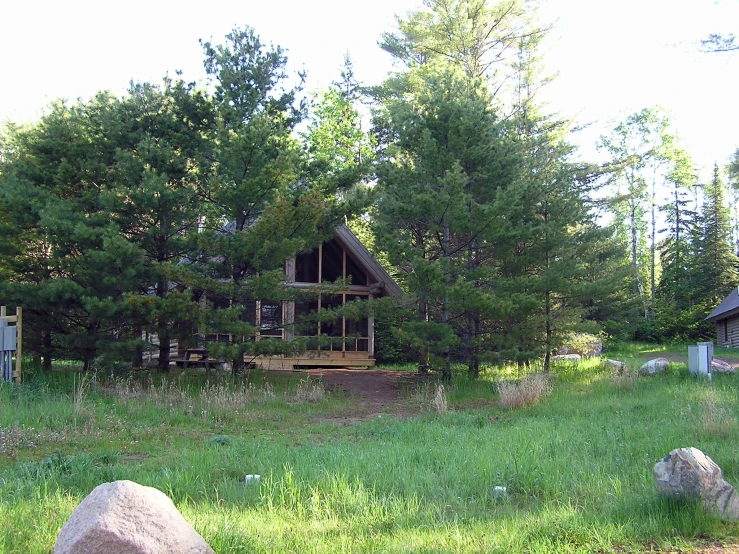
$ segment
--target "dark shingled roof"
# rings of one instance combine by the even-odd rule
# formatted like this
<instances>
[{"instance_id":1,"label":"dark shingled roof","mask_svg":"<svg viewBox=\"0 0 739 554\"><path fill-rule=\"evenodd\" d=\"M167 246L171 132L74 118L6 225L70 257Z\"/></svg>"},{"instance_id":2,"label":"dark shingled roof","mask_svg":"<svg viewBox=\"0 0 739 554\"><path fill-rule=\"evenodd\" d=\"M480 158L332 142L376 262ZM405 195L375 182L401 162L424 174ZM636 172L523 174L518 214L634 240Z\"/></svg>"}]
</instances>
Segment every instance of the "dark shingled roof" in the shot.
<instances>
[{"instance_id":1,"label":"dark shingled roof","mask_svg":"<svg viewBox=\"0 0 739 554\"><path fill-rule=\"evenodd\" d=\"M709 315L705 320L708 321L717 321L739 313L739 288L734 288L731 292Z\"/></svg>"}]
</instances>

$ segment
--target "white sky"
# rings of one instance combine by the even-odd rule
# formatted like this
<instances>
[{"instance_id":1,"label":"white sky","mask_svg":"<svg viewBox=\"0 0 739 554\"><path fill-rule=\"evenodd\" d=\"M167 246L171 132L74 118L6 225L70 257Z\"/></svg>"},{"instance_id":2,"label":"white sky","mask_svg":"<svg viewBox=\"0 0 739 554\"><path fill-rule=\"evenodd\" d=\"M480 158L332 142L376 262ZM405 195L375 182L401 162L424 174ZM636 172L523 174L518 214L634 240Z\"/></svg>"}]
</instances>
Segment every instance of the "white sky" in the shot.
<instances>
[{"instance_id":1,"label":"white sky","mask_svg":"<svg viewBox=\"0 0 739 554\"><path fill-rule=\"evenodd\" d=\"M216 0L194 4L169 0L131 0L124 2L73 0L0 0L0 120L25 121L35 119L53 98L87 98L103 88L121 94L130 80L158 82L166 73L182 69L187 80L203 80L201 38L219 42L235 26L252 25L265 43L273 42L287 49L290 70L308 69L308 88L315 90L336 79L346 50L354 58L356 75L365 84L379 83L391 67L389 57L376 46L382 32L394 30L394 15L420 8L421 0L377 0L360 4L354 0L243 0L239 2ZM551 109L590 127L574 136L584 156L592 159L595 140L608 129L609 121L658 103L667 109L686 147L704 168L716 161L722 164L739 144L739 110L737 106L739 54L698 54L695 43L710 32L739 30L739 0L542 0L544 18L558 21L547 43L547 71L560 74L544 93Z\"/></svg>"}]
</instances>

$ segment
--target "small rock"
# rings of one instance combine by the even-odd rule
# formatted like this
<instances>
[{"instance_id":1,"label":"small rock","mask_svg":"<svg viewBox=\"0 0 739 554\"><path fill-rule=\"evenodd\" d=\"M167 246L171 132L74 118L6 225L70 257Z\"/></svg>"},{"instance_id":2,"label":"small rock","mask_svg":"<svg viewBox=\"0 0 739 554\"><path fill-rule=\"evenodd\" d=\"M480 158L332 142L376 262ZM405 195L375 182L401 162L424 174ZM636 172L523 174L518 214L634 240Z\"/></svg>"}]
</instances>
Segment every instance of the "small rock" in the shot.
<instances>
[{"instance_id":1,"label":"small rock","mask_svg":"<svg viewBox=\"0 0 739 554\"><path fill-rule=\"evenodd\" d=\"M627 363L615 360L607 359L603 361L603 365L611 368L615 369L620 372L627 368Z\"/></svg>"},{"instance_id":2,"label":"small rock","mask_svg":"<svg viewBox=\"0 0 739 554\"><path fill-rule=\"evenodd\" d=\"M503 486L494 486L493 489L493 496L496 498L503 498L507 496L507 487Z\"/></svg>"},{"instance_id":3,"label":"small rock","mask_svg":"<svg viewBox=\"0 0 739 554\"><path fill-rule=\"evenodd\" d=\"M256 483L260 481L261 476L257 474L247 474L245 477L245 483Z\"/></svg>"},{"instance_id":4,"label":"small rock","mask_svg":"<svg viewBox=\"0 0 739 554\"><path fill-rule=\"evenodd\" d=\"M670 364L669 360L662 358L658 358L656 359L650 360L641 366L640 373L644 374L653 375L664 372Z\"/></svg>"},{"instance_id":5,"label":"small rock","mask_svg":"<svg viewBox=\"0 0 739 554\"><path fill-rule=\"evenodd\" d=\"M578 363L582 360L582 356L578 354L561 354L550 357L552 362L561 362Z\"/></svg>"},{"instance_id":6,"label":"small rock","mask_svg":"<svg viewBox=\"0 0 739 554\"><path fill-rule=\"evenodd\" d=\"M171 553L194 554L214 554L213 550L182 516L168 497L157 489L143 486L131 481L122 480L99 485L79 504L60 531L54 549L54 554L167 554Z\"/></svg>"},{"instance_id":7,"label":"small rock","mask_svg":"<svg viewBox=\"0 0 739 554\"><path fill-rule=\"evenodd\" d=\"M719 515L722 519L735 521L739 519L739 497L733 487L723 479L721 468L700 450L691 447L673 450L662 460L654 466L654 477L660 493L673 497L700 500L704 508Z\"/></svg>"},{"instance_id":8,"label":"small rock","mask_svg":"<svg viewBox=\"0 0 739 554\"><path fill-rule=\"evenodd\" d=\"M736 370L728 363L722 360L714 358L712 361L712 366L711 371L717 373L735 373Z\"/></svg>"}]
</instances>

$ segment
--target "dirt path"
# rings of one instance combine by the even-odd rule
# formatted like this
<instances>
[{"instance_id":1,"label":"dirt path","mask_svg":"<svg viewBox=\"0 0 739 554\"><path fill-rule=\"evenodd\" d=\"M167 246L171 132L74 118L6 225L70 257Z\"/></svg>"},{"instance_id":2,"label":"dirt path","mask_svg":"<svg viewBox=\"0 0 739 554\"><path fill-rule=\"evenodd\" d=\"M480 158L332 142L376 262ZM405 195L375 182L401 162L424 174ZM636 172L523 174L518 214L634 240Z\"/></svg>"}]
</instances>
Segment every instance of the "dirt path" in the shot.
<instances>
[{"instance_id":1,"label":"dirt path","mask_svg":"<svg viewBox=\"0 0 739 554\"><path fill-rule=\"evenodd\" d=\"M316 369L306 371L312 378L321 380L329 391L340 390L357 400L357 409L349 413L316 416L317 421L332 421L341 425L349 425L387 414L396 417L410 417L416 415L421 411L419 406L413 406L413 402L403 401L403 391L412 390L420 384L438 377L431 375L423 375L407 371L385 370Z\"/></svg>"},{"instance_id":2,"label":"dirt path","mask_svg":"<svg viewBox=\"0 0 739 554\"><path fill-rule=\"evenodd\" d=\"M380 413L384 411L394 411L398 406L401 396L401 389L414 386L422 377L415 373L405 371L381 370L318 369L306 371L312 378L319 379L323 382L328 390L340 389L346 393L359 399L360 403L367 407L374 413Z\"/></svg>"}]
</instances>

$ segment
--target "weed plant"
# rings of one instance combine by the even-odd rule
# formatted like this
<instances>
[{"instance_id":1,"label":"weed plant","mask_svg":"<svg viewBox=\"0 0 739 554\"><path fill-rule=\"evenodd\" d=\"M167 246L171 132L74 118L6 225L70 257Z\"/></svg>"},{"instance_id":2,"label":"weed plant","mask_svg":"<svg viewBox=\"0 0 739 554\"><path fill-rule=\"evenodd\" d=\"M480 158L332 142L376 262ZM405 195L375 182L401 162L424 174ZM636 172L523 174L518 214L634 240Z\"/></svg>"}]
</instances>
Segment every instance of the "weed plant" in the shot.
<instances>
[{"instance_id":1,"label":"weed plant","mask_svg":"<svg viewBox=\"0 0 739 554\"><path fill-rule=\"evenodd\" d=\"M539 402L552 390L547 376L543 374L533 374L517 382L503 381L497 384L500 405L505 408L510 409L524 407Z\"/></svg>"},{"instance_id":2,"label":"weed plant","mask_svg":"<svg viewBox=\"0 0 739 554\"><path fill-rule=\"evenodd\" d=\"M729 483L739 484L737 409L738 380L734 375L716 375L712 383L694 379L679 368L659 377L635 377L631 387L619 387L597 359L572 366L552 368L549 395L541 395L538 402L515 408L502 408L495 383L530 378L522 367L487 368L479 380L459 378L443 390L430 380L422 393L408 392L396 407L400 416L389 413L354 419L366 409L355 397L337 396L299 374L253 372L238 379L199 375L107 377L88 379L81 395L78 374L35 375L22 385L0 384L0 518L0 552L48 553L72 509L99 483L125 478L163 490L216 552L462 552L523 553L636 552L673 549L690 551L707 542L739 540L737 526L718 521L694 504L660 499L651 474L655 463L675 447L698 447L720 464ZM441 391L448 409L435 409L431 403ZM263 476L259 482L244 479L249 473ZM506 495L495 494L495 487L506 487Z\"/></svg>"}]
</instances>

